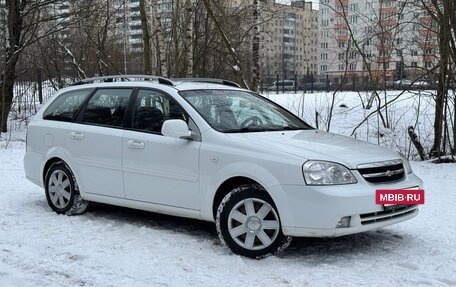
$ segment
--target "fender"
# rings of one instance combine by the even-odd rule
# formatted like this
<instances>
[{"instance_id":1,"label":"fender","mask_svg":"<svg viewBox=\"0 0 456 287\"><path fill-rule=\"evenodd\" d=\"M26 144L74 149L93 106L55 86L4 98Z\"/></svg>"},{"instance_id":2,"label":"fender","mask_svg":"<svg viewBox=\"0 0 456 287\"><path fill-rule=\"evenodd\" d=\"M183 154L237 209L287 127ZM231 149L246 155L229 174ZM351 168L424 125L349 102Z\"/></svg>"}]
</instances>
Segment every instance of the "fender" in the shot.
<instances>
[{"instance_id":1,"label":"fender","mask_svg":"<svg viewBox=\"0 0 456 287\"><path fill-rule=\"evenodd\" d=\"M212 207L216 192L223 183L233 177L245 177L253 180L265 188L275 203L280 216L286 212L280 212L288 206L288 201L281 188L273 188L281 185L275 175L260 165L247 162L234 162L222 168L214 174L210 176L201 176L201 219L209 221L213 221Z\"/></svg>"},{"instance_id":2,"label":"fender","mask_svg":"<svg viewBox=\"0 0 456 287\"><path fill-rule=\"evenodd\" d=\"M62 147L53 147L48 150L44 156L44 159L40 169L41 173L41 177L40 178L42 186L44 187L44 175L45 171L44 169L49 160L53 158L59 158L63 160L68 166L73 173L77 183L81 197L85 198L85 185L83 179L80 175L79 171L76 164L71 158L72 158L68 151Z\"/></svg>"}]
</instances>

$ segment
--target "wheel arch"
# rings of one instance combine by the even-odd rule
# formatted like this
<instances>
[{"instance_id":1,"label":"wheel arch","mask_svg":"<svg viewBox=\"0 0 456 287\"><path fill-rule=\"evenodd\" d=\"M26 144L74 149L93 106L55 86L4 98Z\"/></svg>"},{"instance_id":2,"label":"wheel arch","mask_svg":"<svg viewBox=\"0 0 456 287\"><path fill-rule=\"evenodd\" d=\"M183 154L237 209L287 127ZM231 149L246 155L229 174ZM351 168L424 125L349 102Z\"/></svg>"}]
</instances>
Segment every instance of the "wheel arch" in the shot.
<instances>
[{"instance_id":1,"label":"wheel arch","mask_svg":"<svg viewBox=\"0 0 456 287\"><path fill-rule=\"evenodd\" d=\"M52 165L58 162L62 162L66 164L66 162L62 159L58 157L53 157L49 159L45 162L44 168L43 166L42 176L42 180L44 184L46 180L46 176L48 172L48 171Z\"/></svg>"},{"instance_id":2,"label":"wheel arch","mask_svg":"<svg viewBox=\"0 0 456 287\"><path fill-rule=\"evenodd\" d=\"M225 196L231 191L235 188L247 184L259 184L262 188L261 190L270 198L273 203L274 201L271 196L267 191L265 187L255 180L245 176L235 176L225 180L218 188L214 196L212 204L212 214L214 221L216 218L217 209L220 204Z\"/></svg>"},{"instance_id":3,"label":"wheel arch","mask_svg":"<svg viewBox=\"0 0 456 287\"><path fill-rule=\"evenodd\" d=\"M49 150L44 157L43 163L41 167L41 176L40 178L42 182L42 186L45 187L45 178L48 171L51 166L55 163L61 161L65 164L72 173L77 183L79 191L84 198L84 184L83 180L80 176L75 164L71 159L71 157L66 150L60 147L56 147Z\"/></svg>"}]
</instances>

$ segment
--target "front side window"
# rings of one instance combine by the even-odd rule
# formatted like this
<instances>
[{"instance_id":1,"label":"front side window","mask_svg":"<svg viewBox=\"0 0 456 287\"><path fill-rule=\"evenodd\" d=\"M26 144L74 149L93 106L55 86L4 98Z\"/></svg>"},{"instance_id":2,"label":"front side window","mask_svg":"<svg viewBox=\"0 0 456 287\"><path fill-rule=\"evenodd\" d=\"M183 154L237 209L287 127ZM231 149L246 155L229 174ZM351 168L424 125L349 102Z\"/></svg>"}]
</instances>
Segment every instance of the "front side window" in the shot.
<instances>
[{"instance_id":1,"label":"front side window","mask_svg":"<svg viewBox=\"0 0 456 287\"><path fill-rule=\"evenodd\" d=\"M92 91L92 89L82 89L80 90L70 91L62 94L55 99L49 106L46 110L43 115L43 119L63 121L72 121L75 119L77 112L82 104Z\"/></svg>"},{"instance_id":2,"label":"front side window","mask_svg":"<svg viewBox=\"0 0 456 287\"><path fill-rule=\"evenodd\" d=\"M222 132L251 132L274 131L292 130L311 129L311 127L297 117L281 107L253 93L243 91L227 90L194 90L190 91L184 91L180 93L197 111L215 130Z\"/></svg>"},{"instance_id":3,"label":"front side window","mask_svg":"<svg viewBox=\"0 0 456 287\"><path fill-rule=\"evenodd\" d=\"M161 133L161 128L164 121L171 119L180 119L188 122L188 118L177 103L169 97L156 91L148 90L140 90L136 99L133 110L132 127L134 129L148 132Z\"/></svg>"},{"instance_id":4,"label":"front side window","mask_svg":"<svg viewBox=\"0 0 456 287\"><path fill-rule=\"evenodd\" d=\"M89 101L83 115L83 122L86 123L101 125L116 127L122 127L124 116L132 90L133 89L99 89Z\"/></svg>"}]
</instances>

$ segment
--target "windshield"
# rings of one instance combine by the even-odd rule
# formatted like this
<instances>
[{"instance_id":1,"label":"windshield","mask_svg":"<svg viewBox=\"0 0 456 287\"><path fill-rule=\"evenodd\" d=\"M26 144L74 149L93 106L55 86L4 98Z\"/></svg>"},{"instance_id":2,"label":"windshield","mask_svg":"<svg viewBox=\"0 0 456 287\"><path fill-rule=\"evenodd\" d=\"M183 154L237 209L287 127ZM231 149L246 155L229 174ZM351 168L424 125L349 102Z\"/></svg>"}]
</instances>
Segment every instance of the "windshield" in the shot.
<instances>
[{"instance_id":1,"label":"windshield","mask_svg":"<svg viewBox=\"0 0 456 287\"><path fill-rule=\"evenodd\" d=\"M226 133L241 132L279 131L290 130L313 129L300 119L286 110L272 102L258 95L246 91L228 90L192 90L179 92L215 130Z\"/></svg>"}]
</instances>

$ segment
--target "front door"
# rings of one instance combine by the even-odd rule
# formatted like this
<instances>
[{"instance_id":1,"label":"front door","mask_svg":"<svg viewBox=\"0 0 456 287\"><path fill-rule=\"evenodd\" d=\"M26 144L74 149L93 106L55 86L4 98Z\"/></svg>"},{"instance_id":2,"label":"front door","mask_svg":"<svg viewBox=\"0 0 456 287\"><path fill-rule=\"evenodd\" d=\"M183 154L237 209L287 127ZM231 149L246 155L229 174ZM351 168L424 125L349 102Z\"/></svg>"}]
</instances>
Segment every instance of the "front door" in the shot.
<instances>
[{"instance_id":1,"label":"front door","mask_svg":"<svg viewBox=\"0 0 456 287\"><path fill-rule=\"evenodd\" d=\"M122 146L125 193L127 199L176 207L199 210L199 184L198 178L200 142L166 137L161 134L161 127L164 121L171 119L181 119L188 122L189 118L179 105L169 96L156 91L148 90L140 90L133 105L131 128L124 133Z\"/></svg>"}]
</instances>

